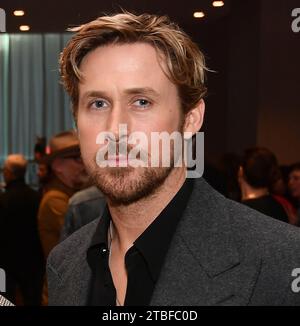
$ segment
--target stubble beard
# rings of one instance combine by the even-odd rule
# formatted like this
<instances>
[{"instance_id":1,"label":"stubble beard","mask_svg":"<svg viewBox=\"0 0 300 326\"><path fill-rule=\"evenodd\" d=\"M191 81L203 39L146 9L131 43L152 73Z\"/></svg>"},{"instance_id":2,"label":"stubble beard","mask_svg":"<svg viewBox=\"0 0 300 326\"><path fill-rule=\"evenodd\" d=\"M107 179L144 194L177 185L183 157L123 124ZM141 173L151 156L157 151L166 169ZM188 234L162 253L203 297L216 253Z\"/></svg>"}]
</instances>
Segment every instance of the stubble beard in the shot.
<instances>
[{"instance_id":1,"label":"stubble beard","mask_svg":"<svg viewBox=\"0 0 300 326\"><path fill-rule=\"evenodd\" d=\"M93 165L87 168L93 182L107 198L112 206L129 205L149 196L154 194L156 191L164 182L170 174L174 167L158 167L154 168L148 167L116 167L100 168L94 162Z\"/></svg>"},{"instance_id":2,"label":"stubble beard","mask_svg":"<svg viewBox=\"0 0 300 326\"><path fill-rule=\"evenodd\" d=\"M93 161L86 162L86 169L91 178L92 183L93 182L109 201L111 206L118 206L122 205L127 206L140 200L155 194L165 181L174 169L174 163L177 159L177 152L175 155L173 147L170 151L170 166L166 167L161 166L159 167L133 167L129 166L125 167L108 167L102 168L97 165L95 156ZM178 131L184 132L183 131L184 120L182 120ZM130 149L128 146L128 153ZM148 157L150 162L150 157Z\"/></svg>"}]
</instances>

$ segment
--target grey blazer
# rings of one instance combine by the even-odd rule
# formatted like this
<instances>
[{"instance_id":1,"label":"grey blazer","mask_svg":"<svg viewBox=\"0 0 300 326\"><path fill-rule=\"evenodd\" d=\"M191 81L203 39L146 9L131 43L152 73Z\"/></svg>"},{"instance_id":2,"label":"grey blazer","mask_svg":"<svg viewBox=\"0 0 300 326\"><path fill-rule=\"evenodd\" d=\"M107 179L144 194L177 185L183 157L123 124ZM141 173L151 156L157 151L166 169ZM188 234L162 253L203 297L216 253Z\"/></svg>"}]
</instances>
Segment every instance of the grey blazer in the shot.
<instances>
[{"instance_id":1,"label":"grey blazer","mask_svg":"<svg viewBox=\"0 0 300 326\"><path fill-rule=\"evenodd\" d=\"M296 268L300 268L300 229L261 214L247 207L225 198L212 188L202 178L196 180L189 202L175 233L173 238L151 300L151 305L175 306L192 305L300 305L300 295L292 291L292 284L295 279L292 275L292 271ZM86 259L86 253L99 219L83 227L53 249L48 259L47 267L49 291L49 305L86 305L91 276L91 271Z\"/></svg>"}]
</instances>

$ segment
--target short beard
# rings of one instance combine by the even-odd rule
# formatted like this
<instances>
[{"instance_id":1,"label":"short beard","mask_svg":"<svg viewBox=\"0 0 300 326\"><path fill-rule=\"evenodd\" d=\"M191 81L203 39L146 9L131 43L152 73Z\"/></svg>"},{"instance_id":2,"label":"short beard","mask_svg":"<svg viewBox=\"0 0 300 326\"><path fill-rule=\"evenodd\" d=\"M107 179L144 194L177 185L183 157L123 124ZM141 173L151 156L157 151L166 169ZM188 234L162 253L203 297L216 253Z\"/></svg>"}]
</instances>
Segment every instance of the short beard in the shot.
<instances>
[{"instance_id":1,"label":"short beard","mask_svg":"<svg viewBox=\"0 0 300 326\"><path fill-rule=\"evenodd\" d=\"M171 149L170 166L168 167L110 167L102 168L97 165L96 160L96 154L93 161L85 162L86 169L92 180L91 180L106 197L112 206L120 206L122 205L127 206L144 198L154 195L163 184L175 167L174 164L178 155ZM184 120L183 118L178 130L183 133ZM128 146L128 153L131 148Z\"/></svg>"},{"instance_id":2,"label":"short beard","mask_svg":"<svg viewBox=\"0 0 300 326\"><path fill-rule=\"evenodd\" d=\"M88 167L88 171L94 183L107 198L112 206L129 205L149 196L154 195L157 189L162 185L173 169L175 167L161 167L157 168L141 167L138 168L128 167L98 168L94 163L92 168ZM134 172L138 172L138 176L134 178Z\"/></svg>"}]
</instances>

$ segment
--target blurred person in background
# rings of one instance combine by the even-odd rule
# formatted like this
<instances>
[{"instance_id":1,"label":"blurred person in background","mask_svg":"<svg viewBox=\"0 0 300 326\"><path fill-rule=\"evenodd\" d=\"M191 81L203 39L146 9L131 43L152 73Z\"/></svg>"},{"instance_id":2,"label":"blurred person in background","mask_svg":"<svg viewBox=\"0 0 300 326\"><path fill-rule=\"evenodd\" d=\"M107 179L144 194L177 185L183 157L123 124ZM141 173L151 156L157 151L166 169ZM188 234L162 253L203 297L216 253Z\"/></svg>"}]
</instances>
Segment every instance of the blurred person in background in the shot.
<instances>
[{"instance_id":1,"label":"blurred person in background","mask_svg":"<svg viewBox=\"0 0 300 326\"><path fill-rule=\"evenodd\" d=\"M37 228L37 215L40 197L37 192L30 188L25 182L25 176L27 165L27 161L22 154L13 154L8 156L4 164L3 174L6 185L6 190L4 194L0 195L0 267L6 271L7 283L7 298L13 302L16 302L16 293L18 288L22 296L22 300L25 305L39 305L41 301L41 294L43 274L43 256Z\"/></svg>"},{"instance_id":2,"label":"blurred person in background","mask_svg":"<svg viewBox=\"0 0 300 326\"><path fill-rule=\"evenodd\" d=\"M37 137L37 139L34 148L34 161L36 165L36 172L35 172L38 179L37 182L38 189L41 196L42 197L46 191L47 189L47 185L50 180L51 176L51 170L50 165L46 163L45 157L47 154L47 152L46 137Z\"/></svg>"},{"instance_id":3,"label":"blurred person in background","mask_svg":"<svg viewBox=\"0 0 300 326\"><path fill-rule=\"evenodd\" d=\"M51 176L48 181L47 190L42 199L39 209L38 217L39 225L39 230L45 257L47 257L52 248L59 242L61 230L63 225L70 197L77 191L86 186L87 178L84 167L81 160L78 139L73 131L67 131L58 134L53 137L50 142L50 153L44 156L42 161L51 168Z\"/></svg>"},{"instance_id":4,"label":"blurred person in background","mask_svg":"<svg viewBox=\"0 0 300 326\"><path fill-rule=\"evenodd\" d=\"M46 163L41 161L41 162L36 163L38 164L37 169L37 174L39 185L39 192L42 197L48 189L48 185L51 179L51 174L52 174L50 166Z\"/></svg>"},{"instance_id":5,"label":"blurred person in background","mask_svg":"<svg viewBox=\"0 0 300 326\"><path fill-rule=\"evenodd\" d=\"M5 188L5 182L4 182L2 177L3 173L3 168L1 165L0 170L0 194L4 192Z\"/></svg>"},{"instance_id":6,"label":"blurred person in background","mask_svg":"<svg viewBox=\"0 0 300 326\"><path fill-rule=\"evenodd\" d=\"M38 215L38 227L44 255L46 259L53 247L59 243L62 229L64 223L70 197L77 191L83 189L86 185L88 179L80 156L79 143L77 137L73 131L66 131L56 135L50 140L49 149L49 153L45 155L41 161L48 165L52 171L47 184L47 190L44 194L40 204ZM43 305L47 305L47 286L45 282L42 301Z\"/></svg>"},{"instance_id":7,"label":"blurred person in background","mask_svg":"<svg viewBox=\"0 0 300 326\"><path fill-rule=\"evenodd\" d=\"M61 236L61 242L77 230L83 226L96 219L100 217L104 211L106 205L106 201L103 195L99 189L95 186L91 186L74 194L70 199Z\"/></svg>"},{"instance_id":8,"label":"blurred person in background","mask_svg":"<svg viewBox=\"0 0 300 326\"><path fill-rule=\"evenodd\" d=\"M289 222L288 216L282 205L271 195L270 190L272 184L277 180L280 173L275 155L266 148L255 147L246 150L244 154L238 174L238 181L240 185L242 198L241 199L242 203L264 214L284 222Z\"/></svg>"},{"instance_id":9,"label":"blurred person in background","mask_svg":"<svg viewBox=\"0 0 300 326\"><path fill-rule=\"evenodd\" d=\"M300 219L300 162L292 165L290 170L289 177L288 186L290 194L294 201L297 211L298 222Z\"/></svg>"},{"instance_id":10,"label":"blurred person in background","mask_svg":"<svg viewBox=\"0 0 300 326\"><path fill-rule=\"evenodd\" d=\"M280 172L277 179L276 180L271 186L271 191L272 195L284 208L288 216L290 224L298 226L299 222L296 209L293 203L293 201L289 193L288 188L288 178L290 167L288 166L280 166Z\"/></svg>"},{"instance_id":11,"label":"blurred person in background","mask_svg":"<svg viewBox=\"0 0 300 326\"><path fill-rule=\"evenodd\" d=\"M44 137L37 137L37 139L34 148L34 160L37 162L41 160L46 154L46 138Z\"/></svg>"}]
</instances>

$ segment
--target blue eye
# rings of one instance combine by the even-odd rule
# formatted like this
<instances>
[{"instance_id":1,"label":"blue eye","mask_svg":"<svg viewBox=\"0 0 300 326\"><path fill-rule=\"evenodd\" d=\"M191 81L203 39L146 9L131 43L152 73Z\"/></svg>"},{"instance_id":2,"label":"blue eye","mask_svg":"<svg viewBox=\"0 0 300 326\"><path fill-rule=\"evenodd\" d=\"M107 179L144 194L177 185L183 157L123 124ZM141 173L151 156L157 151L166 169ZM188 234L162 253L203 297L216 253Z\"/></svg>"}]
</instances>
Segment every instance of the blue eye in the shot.
<instances>
[{"instance_id":1,"label":"blue eye","mask_svg":"<svg viewBox=\"0 0 300 326\"><path fill-rule=\"evenodd\" d=\"M96 110L106 108L108 106L107 103L103 100L96 100L91 103L91 108L96 109Z\"/></svg>"},{"instance_id":2,"label":"blue eye","mask_svg":"<svg viewBox=\"0 0 300 326\"><path fill-rule=\"evenodd\" d=\"M151 103L147 100L145 99L140 99L136 101L135 100L134 105L144 108L145 108L149 107Z\"/></svg>"}]
</instances>

